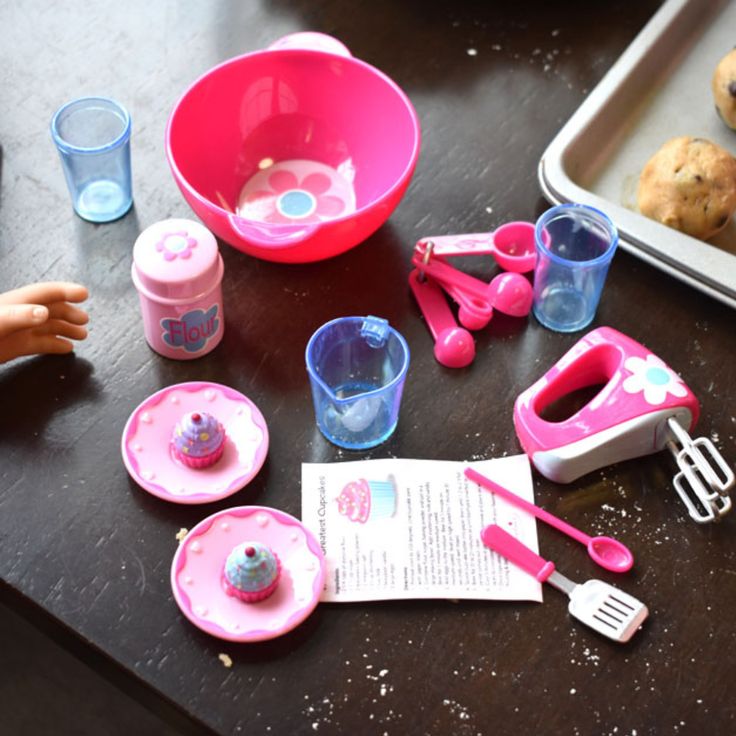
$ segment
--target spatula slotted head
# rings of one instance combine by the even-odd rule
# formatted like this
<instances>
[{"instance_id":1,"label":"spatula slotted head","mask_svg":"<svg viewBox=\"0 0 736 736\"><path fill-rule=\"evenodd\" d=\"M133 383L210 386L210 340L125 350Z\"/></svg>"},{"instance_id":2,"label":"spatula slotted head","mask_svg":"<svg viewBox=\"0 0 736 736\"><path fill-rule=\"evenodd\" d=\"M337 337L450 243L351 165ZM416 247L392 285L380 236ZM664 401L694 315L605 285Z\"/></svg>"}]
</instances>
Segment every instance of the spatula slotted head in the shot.
<instances>
[{"instance_id":1,"label":"spatula slotted head","mask_svg":"<svg viewBox=\"0 0 736 736\"><path fill-rule=\"evenodd\" d=\"M648 616L648 609L642 602L607 583L597 580L590 580L571 591L568 609L571 615L605 636L619 642L625 642L629 640Z\"/></svg>"}]
</instances>

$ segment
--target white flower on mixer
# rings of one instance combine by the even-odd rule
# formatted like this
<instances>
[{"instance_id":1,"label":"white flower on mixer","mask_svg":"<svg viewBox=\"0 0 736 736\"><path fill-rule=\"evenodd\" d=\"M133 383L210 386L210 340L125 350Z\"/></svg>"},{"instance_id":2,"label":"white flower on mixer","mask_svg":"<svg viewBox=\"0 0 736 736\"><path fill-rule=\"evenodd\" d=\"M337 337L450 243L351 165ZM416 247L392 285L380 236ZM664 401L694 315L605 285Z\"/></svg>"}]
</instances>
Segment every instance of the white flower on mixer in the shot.
<instances>
[{"instance_id":1,"label":"white flower on mixer","mask_svg":"<svg viewBox=\"0 0 736 736\"><path fill-rule=\"evenodd\" d=\"M624 379L623 388L627 393L633 394L643 392L644 400L651 405L662 405L666 400L668 394L681 398L687 396L687 390L682 381L666 364L654 355L649 353L645 360L639 357L628 357L624 363L624 367L633 374Z\"/></svg>"}]
</instances>

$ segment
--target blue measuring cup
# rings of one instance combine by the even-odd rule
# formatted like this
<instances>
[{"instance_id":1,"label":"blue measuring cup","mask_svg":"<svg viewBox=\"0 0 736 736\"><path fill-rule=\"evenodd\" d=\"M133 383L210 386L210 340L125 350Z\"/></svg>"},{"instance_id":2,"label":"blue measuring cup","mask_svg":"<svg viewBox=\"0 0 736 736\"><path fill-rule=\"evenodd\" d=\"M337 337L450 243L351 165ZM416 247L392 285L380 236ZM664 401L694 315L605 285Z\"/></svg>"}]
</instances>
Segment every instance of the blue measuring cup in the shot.
<instances>
[{"instance_id":1,"label":"blue measuring cup","mask_svg":"<svg viewBox=\"0 0 736 736\"><path fill-rule=\"evenodd\" d=\"M329 441L342 448L359 450L374 447L389 438L396 428L402 394L410 358L408 345L402 335L389 325L387 320L372 316L338 318L323 325L311 337L306 348L306 364L310 381L318 428Z\"/></svg>"}]
</instances>

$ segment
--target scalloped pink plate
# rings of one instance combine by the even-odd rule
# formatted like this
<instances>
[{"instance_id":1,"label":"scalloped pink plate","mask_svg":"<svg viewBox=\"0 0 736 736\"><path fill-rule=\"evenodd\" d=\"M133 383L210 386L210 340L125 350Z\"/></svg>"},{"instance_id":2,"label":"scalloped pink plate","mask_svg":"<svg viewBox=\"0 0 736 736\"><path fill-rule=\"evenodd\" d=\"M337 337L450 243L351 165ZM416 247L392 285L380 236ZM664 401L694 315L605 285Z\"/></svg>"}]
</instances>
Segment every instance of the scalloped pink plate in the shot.
<instances>
[{"instance_id":1,"label":"scalloped pink plate","mask_svg":"<svg viewBox=\"0 0 736 736\"><path fill-rule=\"evenodd\" d=\"M235 493L252 480L263 465L268 451L269 436L265 420L253 402L237 391L221 384L209 382L187 382L173 385L156 392L138 406L127 421L122 437L122 457L128 472L143 489L162 499L182 504L199 504L219 500ZM170 439L176 424L184 414L193 411L204 411L213 415L223 424L227 437L223 455L213 466L203 469L191 469L175 458L170 449Z\"/></svg>"},{"instance_id":2,"label":"scalloped pink plate","mask_svg":"<svg viewBox=\"0 0 736 736\"><path fill-rule=\"evenodd\" d=\"M257 642L277 637L290 631L307 618L317 605L324 585L325 563L321 548L313 535L298 519L275 509L259 506L242 506L223 510L208 517L195 526L179 545L172 564L171 581L174 597L183 614L197 627L217 638L238 642ZM254 603L245 603L225 592L221 583L221 575L225 560L234 547L245 541L255 541L268 545L280 559L282 568L278 586L273 594L264 600Z\"/></svg>"}]
</instances>

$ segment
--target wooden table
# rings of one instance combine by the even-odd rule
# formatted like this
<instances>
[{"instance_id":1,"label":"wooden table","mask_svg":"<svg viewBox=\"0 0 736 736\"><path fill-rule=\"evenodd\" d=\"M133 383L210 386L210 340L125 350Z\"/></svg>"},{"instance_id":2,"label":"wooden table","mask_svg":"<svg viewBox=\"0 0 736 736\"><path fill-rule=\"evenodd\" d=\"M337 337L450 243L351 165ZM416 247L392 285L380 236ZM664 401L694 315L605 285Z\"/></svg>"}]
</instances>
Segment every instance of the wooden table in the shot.
<instances>
[{"instance_id":1,"label":"wooden table","mask_svg":"<svg viewBox=\"0 0 736 736\"><path fill-rule=\"evenodd\" d=\"M477 338L477 358L468 370L445 370L433 359L431 338L406 285L415 240L426 234L483 231L515 218L533 220L546 208L535 175L543 149L660 4L656 1L599 3L286 2L254 3L70 3L58 11L37 0L20 4L0 3L2 89L0 223L0 290L43 279L79 280L90 288L91 337L70 357L26 359L0 368L4 412L0 485L0 591L6 600L184 731L262 734L567 734L732 733L736 728L733 689L736 592L735 516L708 527L693 524L672 488L673 462L668 452L623 463L562 487L535 475L536 500L583 529L616 535L636 552L636 569L622 580L596 569L578 545L540 525L540 549L575 580L601 575L649 603L652 619L626 647L609 643L568 618L564 597L547 590L545 604L423 601L321 605L303 625L280 639L254 645L234 645L206 636L184 619L172 599L168 575L178 531L227 506L258 503L300 515L300 463L388 456L460 460L520 453L510 417L514 399L581 336L548 332L535 321L497 317ZM176 362L161 358L146 346L130 271L132 245L141 229L168 216L191 216L168 171L163 145L166 116L180 93L198 75L222 59L265 46L283 34L309 28L338 36L356 56L382 69L410 95L423 125L423 150L411 188L390 221L364 244L326 263L286 266L255 260L224 244L226 336L218 349L200 361ZM227 500L201 507L176 506L149 496L128 477L120 457L120 435L131 410L149 394L171 383L211 379L243 391L263 410L271 433L270 457L252 484ZM702 403L701 432L716 439L731 463L736 455L734 312L621 251L614 259L595 325L610 325L637 339L680 371ZM303 359L304 344L318 324L347 313L383 315L406 336L413 354L399 428L389 442L370 453L339 452L316 430ZM114 224L95 226L74 216L47 126L53 111L68 98L98 92L126 103L133 117L134 210Z\"/></svg>"}]
</instances>

